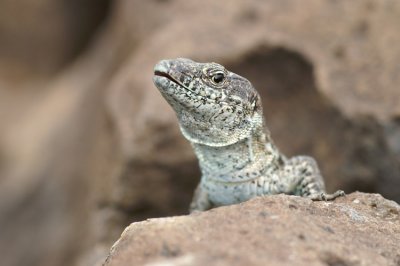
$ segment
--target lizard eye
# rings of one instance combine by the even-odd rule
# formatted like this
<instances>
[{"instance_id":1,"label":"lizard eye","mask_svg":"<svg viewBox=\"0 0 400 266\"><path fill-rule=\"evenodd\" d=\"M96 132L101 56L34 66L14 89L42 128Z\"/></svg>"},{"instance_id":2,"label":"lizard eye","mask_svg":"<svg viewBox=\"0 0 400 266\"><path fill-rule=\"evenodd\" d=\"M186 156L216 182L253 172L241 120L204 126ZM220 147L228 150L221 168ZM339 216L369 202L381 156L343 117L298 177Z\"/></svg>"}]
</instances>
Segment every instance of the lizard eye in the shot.
<instances>
[{"instance_id":1,"label":"lizard eye","mask_svg":"<svg viewBox=\"0 0 400 266\"><path fill-rule=\"evenodd\" d=\"M213 82L213 83L217 84L221 84L224 80L225 78L225 74L222 72L218 72L214 74L211 79Z\"/></svg>"},{"instance_id":2,"label":"lizard eye","mask_svg":"<svg viewBox=\"0 0 400 266\"><path fill-rule=\"evenodd\" d=\"M204 82L216 88L221 88L226 84L227 80L228 73L227 72L223 67L215 63L212 63L206 67L202 70L202 78Z\"/></svg>"}]
</instances>

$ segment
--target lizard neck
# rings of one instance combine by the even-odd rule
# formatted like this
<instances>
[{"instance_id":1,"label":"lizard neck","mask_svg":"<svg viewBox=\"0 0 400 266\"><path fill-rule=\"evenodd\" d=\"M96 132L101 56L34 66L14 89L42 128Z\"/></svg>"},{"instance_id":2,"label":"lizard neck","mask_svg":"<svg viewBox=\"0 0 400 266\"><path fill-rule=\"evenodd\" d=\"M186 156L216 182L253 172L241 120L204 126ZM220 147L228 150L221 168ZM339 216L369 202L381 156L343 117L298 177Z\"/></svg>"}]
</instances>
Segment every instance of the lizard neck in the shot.
<instances>
[{"instance_id":1,"label":"lizard neck","mask_svg":"<svg viewBox=\"0 0 400 266\"><path fill-rule=\"evenodd\" d=\"M283 163L284 158L280 153L268 135L260 129L259 132L255 132L248 137L233 144L219 147L205 145L203 144L192 143L199 162L202 173L202 178L211 179L221 182L243 182L257 178L268 171L279 168Z\"/></svg>"}]
</instances>

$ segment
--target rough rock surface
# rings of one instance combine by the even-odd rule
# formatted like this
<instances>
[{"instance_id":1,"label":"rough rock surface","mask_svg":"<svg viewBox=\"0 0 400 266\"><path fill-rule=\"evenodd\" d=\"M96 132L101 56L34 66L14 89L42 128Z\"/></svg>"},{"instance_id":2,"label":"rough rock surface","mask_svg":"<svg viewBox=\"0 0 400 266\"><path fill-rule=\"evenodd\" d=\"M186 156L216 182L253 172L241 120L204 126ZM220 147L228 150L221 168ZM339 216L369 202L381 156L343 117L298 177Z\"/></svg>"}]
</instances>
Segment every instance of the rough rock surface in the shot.
<instances>
[{"instance_id":1,"label":"rough rock surface","mask_svg":"<svg viewBox=\"0 0 400 266\"><path fill-rule=\"evenodd\" d=\"M308 199L292 196L280 195L253 199L242 204L214 209L210 211L184 216L152 219L132 224L126 228L121 238L114 244L104 266L142 265L258 265L400 265L400 206L392 201L387 200L378 194L354 193L343 198L338 199L333 202L313 202Z\"/></svg>"}]
</instances>

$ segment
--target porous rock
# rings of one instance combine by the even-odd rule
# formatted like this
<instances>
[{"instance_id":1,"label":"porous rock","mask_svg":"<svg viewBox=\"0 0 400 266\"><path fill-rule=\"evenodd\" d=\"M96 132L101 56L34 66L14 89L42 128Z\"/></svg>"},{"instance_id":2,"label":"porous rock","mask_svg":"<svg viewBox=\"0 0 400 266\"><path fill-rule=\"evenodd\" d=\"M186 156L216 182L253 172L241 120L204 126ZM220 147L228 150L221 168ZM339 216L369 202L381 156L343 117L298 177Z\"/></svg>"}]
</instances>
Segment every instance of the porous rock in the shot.
<instances>
[{"instance_id":1,"label":"porous rock","mask_svg":"<svg viewBox=\"0 0 400 266\"><path fill-rule=\"evenodd\" d=\"M151 219L134 223L127 227L118 241L114 244L104 266L142 265L310 265L398 265L400 261L400 252L398 248L400 241L400 206L393 201L387 200L378 194L353 193L332 202L314 202L306 198L283 195L260 197L238 205L217 208L210 211L175 217Z\"/></svg>"}]
</instances>

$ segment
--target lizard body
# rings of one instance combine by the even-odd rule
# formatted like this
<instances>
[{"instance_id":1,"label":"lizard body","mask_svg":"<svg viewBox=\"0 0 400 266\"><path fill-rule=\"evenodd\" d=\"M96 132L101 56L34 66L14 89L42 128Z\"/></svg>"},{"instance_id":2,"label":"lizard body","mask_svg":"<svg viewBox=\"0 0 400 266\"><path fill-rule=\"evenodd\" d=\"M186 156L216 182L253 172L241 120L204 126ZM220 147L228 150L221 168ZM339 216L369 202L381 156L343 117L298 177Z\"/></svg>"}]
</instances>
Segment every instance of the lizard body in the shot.
<instances>
[{"instance_id":1,"label":"lizard body","mask_svg":"<svg viewBox=\"0 0 400 266\"><path fill-rule=\"evenodd\" d=\"M307 156L297 156L287 159L275 146L265 125L262 111L261 100L259 94L248 80L234 73L230 72L220 65L215 63L198 63L189 59L180 58L171 60L162 60L155 66L153 82L176 113L182 133L191 142L199 162L202 174L201 181L197 188L189 210L206 210L216 206L228 205L242 202L257 196L283 193L310 197L314 200L331 200L339 196L345 195L343 191L337 191L333 194L326 194L323 180L318 167L314 159Z\"/></svg>"}]
</instances>

